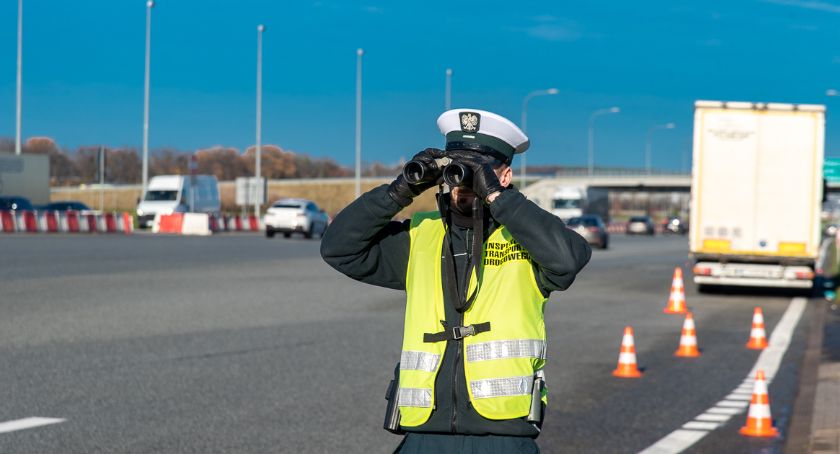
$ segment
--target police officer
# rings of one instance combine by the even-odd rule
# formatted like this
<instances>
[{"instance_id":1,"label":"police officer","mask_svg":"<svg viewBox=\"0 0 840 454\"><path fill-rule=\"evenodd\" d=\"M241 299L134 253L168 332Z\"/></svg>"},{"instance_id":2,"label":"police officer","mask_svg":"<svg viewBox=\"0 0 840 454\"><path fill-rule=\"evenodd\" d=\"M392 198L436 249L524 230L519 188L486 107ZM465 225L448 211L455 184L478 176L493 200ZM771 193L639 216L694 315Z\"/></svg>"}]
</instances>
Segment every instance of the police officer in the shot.
<instances>
[{"instance_id":1,"label":"police officer","mask_svg":"<svg viewBox=\"0 0 840 454\"><path fill-rule=\"evenodd\" d=\"M423 178L411 183L401 174L391 183L365 193L337 215L322 239L321 254L326 262L349 277L369 284L406 291L407 299L403 343L394 398L399 408L400 428L406 435L396 452L475 453L539 453L535 440L540 431L547 392L544 382L546 335L542 313L550 292L567 289L590 259L591 249L583 238L565 227L563 222L524 197L512 184L512 157L527 150L530 141L511 121L490 112L471 109L445 111L436 122L446 138L445 150L428 148L412 158L424 168ZM448 170L461 170L446 175L461 176L448 193L438 195L438 211L415 214L410 221L398 222L391 219L425 190L437 187Z\"/></svg>"}]
</instances>

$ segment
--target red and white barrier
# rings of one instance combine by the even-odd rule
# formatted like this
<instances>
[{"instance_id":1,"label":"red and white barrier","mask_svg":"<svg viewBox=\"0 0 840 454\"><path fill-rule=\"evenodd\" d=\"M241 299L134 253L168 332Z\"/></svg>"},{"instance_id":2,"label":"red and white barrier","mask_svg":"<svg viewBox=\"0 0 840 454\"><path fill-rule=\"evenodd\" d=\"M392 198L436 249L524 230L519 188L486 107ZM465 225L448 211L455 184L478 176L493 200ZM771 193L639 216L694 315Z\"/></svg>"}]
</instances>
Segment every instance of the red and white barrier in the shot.
<instances>
[{"instance_id":1,"label":"red and white barrier","mask_svg":"<svg viewBox=\"0 0 840 454\"><path fill-rule=\"evenodd\" d=\"M38 232L57 233L59 230L58 213L55 211L47 211L39 213L41 214L38 217Z\"/></svg>"},{"instance_id":2,"label":"red and white barrier","mask_svg":"<svg viewBox=\"0 0 840 454\"><path fill-rule=\"evenodd\" d=\"M80 231L79 213L75 211L66 211L64 217L63 216L62 228L64 232L75 233L81 232Z\"/></svg>"},{"instance_id":3,"label":"red and white barrier","mask_svg":"<svg viewBox=\"0 0 840 454\"><path fill-rule=\"evenodd\" d=\"M19 225L21 231L29 233L38 233L38 225L37 220L36 213L32 211L22 211L21 213Z\"/></svg>"},{"instance_id":4,"label":"red and white barrier","mask_svg":"<svg viewBox=\"0 0 840 454\"><path fill-rule=\"evenodd\" d=\"M152 228L152 233L163 233L187 235L209 235L212 233L209 227L209 215L202 213L174 213L167 215L156 215Z\"/></svg>"},{"instance_id":5,"label":"red and white barrier","mask_svg":"<svg viewBox=\"0 0 840 454\"><path fill-rule=\"evenodd\" d=\"M13 233L17 231L17 224L15 218L14 212L8 211L0 211L0 233Z\"/></svg>"},{"instance_id":6,"label":"red and white barrier","mask_svg":"<svg viewBox=\"0 0 840 454\"><path fill-rule=\"evenodd\" d=\"M119 221L119 226L118 230L125 234L133 234L133 219L131 215L126 212L122 212Z\"/></svg>"},{"instance_id":7,"label":"red and white barrier","mask_svg":"<svg viewBox=\"0 0 840 454\"><path fill-rule=\"evenodd\" d=\"M133 230L133 218L128 212L108 213L99 215L90 213L82 214L76 211L0 211L0 233L79 233L83 232L96 233L116 233L131 234Z\"/></svg>"},{"instance_id":8,"label":"red and white barrier","mask_svg":"<svg viewBox=\"0 0 840 454\"><path fill-rule=\"evenodd\" d=\"M607 229L608 233L626 233L627 228L627 224L625 223L611 223L607 225Z\"/></svg>"}]
</instances>

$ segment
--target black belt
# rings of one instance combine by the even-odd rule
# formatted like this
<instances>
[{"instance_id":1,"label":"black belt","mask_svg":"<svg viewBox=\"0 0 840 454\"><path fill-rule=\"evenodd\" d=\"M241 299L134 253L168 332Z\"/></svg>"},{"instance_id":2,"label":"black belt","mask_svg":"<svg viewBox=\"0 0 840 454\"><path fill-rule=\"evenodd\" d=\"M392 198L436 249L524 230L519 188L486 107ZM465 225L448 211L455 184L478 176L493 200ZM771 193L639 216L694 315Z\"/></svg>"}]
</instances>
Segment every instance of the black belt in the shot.
<instances>
[{"instance_id":1,"label":"black belt","mask_svg":"<svg viewBox=\"0 0 840 454\"><path fill-rule=\"evenodd\" d=\"M469 336L484 332L490 331L491 327L490 321L466 326L459 326L448 328L443 331L436 333L424 333L424 342L431 343L452 340L457 340Z\"/></svg>"}]
</instances>

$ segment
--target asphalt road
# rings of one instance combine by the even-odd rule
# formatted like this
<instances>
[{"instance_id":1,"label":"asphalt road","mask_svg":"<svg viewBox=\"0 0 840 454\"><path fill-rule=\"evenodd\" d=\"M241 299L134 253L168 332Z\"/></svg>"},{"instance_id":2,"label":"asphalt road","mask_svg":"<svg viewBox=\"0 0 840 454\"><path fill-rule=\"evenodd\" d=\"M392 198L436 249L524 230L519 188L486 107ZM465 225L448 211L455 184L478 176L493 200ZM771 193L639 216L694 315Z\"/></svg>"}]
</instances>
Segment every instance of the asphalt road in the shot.
<instances>
[{"instance_id":1,"label":"asphalt road","mask_svg":"<svg viewBox=\"0 0 840 454\"><path fill-rule=\"evenodd\" d=\"M318 257L318 241L268 239L254 235L220 235L208 238L133 236L0 236L0 423L31 417L62 418L65 422L0 434L0 452L19 453L206 453L217 452L364 453L392 451L400 439L382 430L384 393L400 351L404 294L357 283L328 268ZM792 299L789 295L698 295L687 278L688 304L694 310L702 358L674 359L683 318L663 314L674 266L686 265L687 246L685 237L634 238L615 235L608 251L594 251L593 259L569 291L553 294L546 311L549 339L548 383L551 401L539 444L544 452L638 452L704 412L742 383L759 354L746 348L753 306L763 306L769 335ZM802 316L770 392L773 415L783 435L781 441L750 440L736 434L746 417L740 414L693 446L688 452L778 452L782 446L795 395L809 317ZM635 328L637 353L646 375L636 380L613 378L623 327L628 324Z\"/></svg>"}]
</instances>

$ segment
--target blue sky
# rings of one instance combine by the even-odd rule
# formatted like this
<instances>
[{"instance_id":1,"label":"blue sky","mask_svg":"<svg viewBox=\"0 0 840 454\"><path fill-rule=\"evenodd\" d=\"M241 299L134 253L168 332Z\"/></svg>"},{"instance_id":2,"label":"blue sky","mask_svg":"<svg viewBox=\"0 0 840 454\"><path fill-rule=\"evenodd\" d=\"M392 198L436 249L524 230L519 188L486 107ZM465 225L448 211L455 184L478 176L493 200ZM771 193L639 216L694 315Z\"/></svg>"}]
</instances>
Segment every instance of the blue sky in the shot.
<instances>
[{"instance_id":1,"label":"blue sky","mask_svg":"<svg viewBox=\"0 0 840 454\"><path fill-rule=\"evenodd\" d=\"M445 68L453 68L453 106L491 110L519 122L523 97L532 90L557 87L560 94L533 99L528 108L529 164L585 165L588 115L598 108L619 106L623 112L596 120L596 165L642 167L647 128L672 121L678 128L654 133L653 167L679 170L690 150L692 107L695 99L822 103L828 105L827 155L840 155L840 124L831 113L840 106L840 98L826 98L825 89L840 86L840 1L800 0L706 1L469 2L429 1L216 1L158 0L153 12L152 55L151 148L170 146L186 150L222 145L243 148L254 143L256 26L265 23L263 142L351 165L354 154L355 48L364 47L363 161L394 162L428 146L443 145L434 121L444 108ZM100 144L141 147L145 0L24 1L24 77L23 136L49 135L66 147ZM5 1L0 8L0 136L14 137L17 2Z\"/></svg>"}]
</instances>

